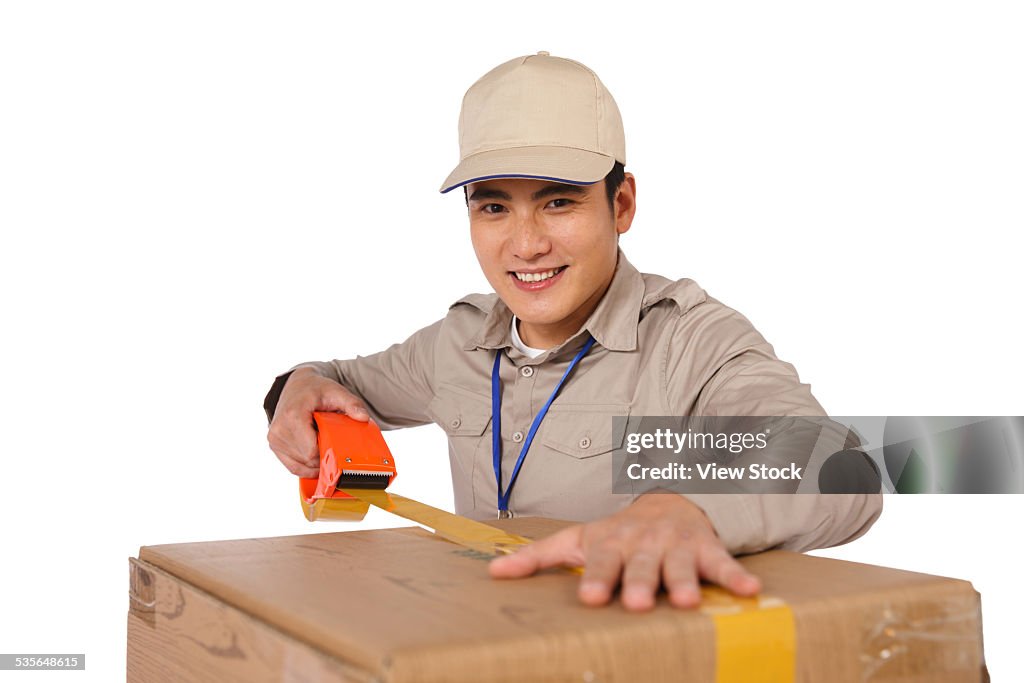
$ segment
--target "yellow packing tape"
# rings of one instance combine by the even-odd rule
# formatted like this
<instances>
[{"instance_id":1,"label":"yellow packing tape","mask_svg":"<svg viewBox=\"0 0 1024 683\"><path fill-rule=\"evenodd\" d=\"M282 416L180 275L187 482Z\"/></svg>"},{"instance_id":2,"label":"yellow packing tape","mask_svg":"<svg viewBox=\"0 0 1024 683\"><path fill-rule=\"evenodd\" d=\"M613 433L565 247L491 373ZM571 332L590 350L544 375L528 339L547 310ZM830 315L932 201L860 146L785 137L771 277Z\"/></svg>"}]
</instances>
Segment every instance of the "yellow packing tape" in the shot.
<instances>
[{"instance_id":1,"label":"yellow packing tape","mask_svg":"<svg viewBox=\"0 0 1024 683\"><path fill-rule=\"evenodd\" d=\"M702 597L700 611L712 619L716 633L716 683L787 683L795 680L796 637L794 620L790 608L780 599L762 595L752 598L737 597L717 586L701 586ZM436 535L463 546L490 555L509 553L531 541L527 538L382 490L340 489L354 498L349 500L325 499L303 504L307 518L361 519L369 504L432 529ZM566 567L570 571L582 574L582 567Z\"/></svg>"},{"instance_id":2,"label":"yellow packing tape","mask_svg":"<svg viewBox=\"0 0 1024 683\"><path fill-rule=\"evenodd\" d=\"M716 586L702 586L701 612L710 616L714 622L716 633L716 683L761 683L790 682L795 680L796 642L795 623L791 609L780 599L763 595L752 598L740 598Z\"/></svg>"},{"instance_id":3,"label":"yellow packing tape","mask_svg":"<svg viewBox=\"0 0 1024 683\"><path fill-rule=\"evenodd\" d=\"M500 529L382 490L352 489L339 489L344 493L389 512L431 528L439 536L453 542L487 554L508 554L518 547L531 543L530 539L506 532Z\"/></svg>"}]
</instances>

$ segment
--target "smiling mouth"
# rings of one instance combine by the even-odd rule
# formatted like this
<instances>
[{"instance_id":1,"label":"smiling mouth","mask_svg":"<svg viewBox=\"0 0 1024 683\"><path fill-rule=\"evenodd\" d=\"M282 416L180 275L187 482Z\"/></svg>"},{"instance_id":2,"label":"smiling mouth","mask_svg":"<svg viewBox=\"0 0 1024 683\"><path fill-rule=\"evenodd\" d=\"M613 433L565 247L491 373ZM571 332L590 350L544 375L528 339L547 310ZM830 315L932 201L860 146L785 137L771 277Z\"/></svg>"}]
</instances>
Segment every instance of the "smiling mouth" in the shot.
<instances>
[{"instance_id":1,"label":"smiling mouth","mask_svg":"<svg viewBox=\"0 0 1024 683\"><path fill-rule=\"evenodd\" d=\"M538 272L528 272L510 271L513 276L519 281L525 283L536 283L545 281L554 277L564 271L567 266L562 266L550 270Z\"/></svg>"}]
</instances>

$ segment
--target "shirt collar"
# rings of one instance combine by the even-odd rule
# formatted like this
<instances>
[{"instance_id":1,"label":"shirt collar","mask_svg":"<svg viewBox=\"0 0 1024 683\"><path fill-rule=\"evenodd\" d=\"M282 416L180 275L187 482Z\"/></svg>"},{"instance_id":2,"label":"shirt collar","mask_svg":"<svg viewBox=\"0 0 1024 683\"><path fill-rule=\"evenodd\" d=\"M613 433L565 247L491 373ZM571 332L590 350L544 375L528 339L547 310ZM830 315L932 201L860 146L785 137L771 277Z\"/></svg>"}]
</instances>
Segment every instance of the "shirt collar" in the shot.
<instances>
[{"instance_id":1,"label":"shirt collar","mask_svg":"<svg viewBox=\"0 0 1024 683\"><path fill-rule=\"evenodd\" d=\"M613 279L598 305L580 331L557 348L579 345L574 342L586 331L602 346L612 351L634 351L637 347L637 331L645 290L643 276L629 262L620 249ZM511 328L512 312L499 298L484 320L479 332L466 343L464 350L507 348L511 346Z\"/></svg>"},{"instance_id":2,"label":"shirt collar","mask_svg":"<svg viewBox=\"0 0 1024 683\"><path fill-rule=\"evenodd\" d=\"M514 313L510 327L511 345L530 359L534 359L546 352L546 350L533 348L526 345L519 335L517 320Z\"/></svg>"}]
</instances>

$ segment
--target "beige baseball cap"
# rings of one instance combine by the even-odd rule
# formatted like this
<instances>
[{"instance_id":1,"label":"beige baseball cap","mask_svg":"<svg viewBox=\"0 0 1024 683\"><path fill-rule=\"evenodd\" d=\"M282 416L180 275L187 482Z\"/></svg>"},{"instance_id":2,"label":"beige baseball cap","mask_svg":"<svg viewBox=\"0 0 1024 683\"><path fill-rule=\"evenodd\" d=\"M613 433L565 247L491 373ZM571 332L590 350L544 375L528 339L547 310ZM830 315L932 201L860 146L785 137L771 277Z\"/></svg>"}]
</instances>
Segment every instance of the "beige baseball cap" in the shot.
<instances>
[{"instance_id":1,"label":"beige baseball cap","mask_svg":"<svg viewBox=\"0 0 1024 683\"><path fill-rule=\"evenodd\" d=\"M616 161L626 164L624 132L620 112L610 93L594 72L581 63L541 52L507 61L486 74L470 87L464 96L459 124L460 162L444 182L440 191L444 193L469 183L492 178L536 178L576 184L591 184L604 178Z\"/></svg>"}]
</instances>

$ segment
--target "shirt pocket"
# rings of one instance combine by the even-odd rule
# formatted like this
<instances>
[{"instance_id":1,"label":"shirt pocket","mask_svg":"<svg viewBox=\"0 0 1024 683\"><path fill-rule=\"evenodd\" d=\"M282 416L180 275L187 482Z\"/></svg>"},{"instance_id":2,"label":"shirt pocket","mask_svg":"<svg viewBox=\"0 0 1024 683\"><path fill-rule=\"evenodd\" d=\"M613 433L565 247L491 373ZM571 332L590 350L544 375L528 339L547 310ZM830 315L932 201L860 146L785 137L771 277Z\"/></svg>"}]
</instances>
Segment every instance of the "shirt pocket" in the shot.
<instances>
[{"instance_id":1,"label":"shirt pocket","mask_svg":"<svg viewBox=\"0 0 1024 683\"><path fill-rule=\"evenodd\" d=\"M630 414L629 405L603 404L564 404L551 407L543 422L544 430L541 440L545 446L559 453L578 459L585 459L609 453L622 446L625 434L626 420ZM615 421L613 430L613 417L620 417L624 419Z\"/></svg>"},{"instance_id":2,"label":"shirt pocket","mask_svg":"<svg viewBox=\"0 0 1024 683\"><path fill-rule=\"evenodd\" d=\"M427 412L431 419L443 429L449 437L480 437L486 430L491 420L490 398L452 384L442 383L437 387L434 397L428 405Z\"/></svg>"}]
</instances>

